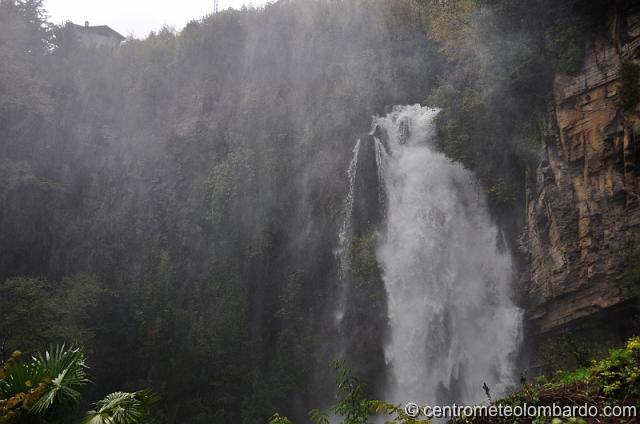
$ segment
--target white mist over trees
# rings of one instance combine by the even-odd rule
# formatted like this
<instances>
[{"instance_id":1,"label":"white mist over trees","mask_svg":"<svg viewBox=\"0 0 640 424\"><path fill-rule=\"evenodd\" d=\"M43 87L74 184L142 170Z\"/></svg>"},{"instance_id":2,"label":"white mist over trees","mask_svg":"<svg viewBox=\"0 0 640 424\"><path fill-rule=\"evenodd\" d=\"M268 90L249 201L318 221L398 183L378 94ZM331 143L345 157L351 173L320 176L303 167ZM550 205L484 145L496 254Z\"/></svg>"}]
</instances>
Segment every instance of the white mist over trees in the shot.
<instances>
[{"instance_id":1,"label":"white mist over trees","mask_svg":"<svg viewBox=\"0 0 640 424\"><path fill-rule=\"evenodd\" d=\"M0 84L16 94L1 97L2 143L0 153L2 212L0 220L2 299L25 298L24 287L30 291L24 314L5 303L0 332L10 347L28 351L65 339L78 338L89 346L96 398L116 388L153 388L162 394L166 422L262 422L276 409L304 415L312 402L331 398L334 387L329 365L336 355L335 330L326 324L333 314L338 272L334 252L345 190L344 174L356 134L368 128L371 115L388 104L419 100L436 79L439 55L417 26L404 24L405 4L384 2L281 2L261 10L225 11L189 25L179 34L163 31L142 41L130 40L117 49L88 48L76 42L69 27L45 32L28 9L2 1ZM34 334L26 318L30 309L46 311L46 326Z\"/></svg>"}]
</instances>

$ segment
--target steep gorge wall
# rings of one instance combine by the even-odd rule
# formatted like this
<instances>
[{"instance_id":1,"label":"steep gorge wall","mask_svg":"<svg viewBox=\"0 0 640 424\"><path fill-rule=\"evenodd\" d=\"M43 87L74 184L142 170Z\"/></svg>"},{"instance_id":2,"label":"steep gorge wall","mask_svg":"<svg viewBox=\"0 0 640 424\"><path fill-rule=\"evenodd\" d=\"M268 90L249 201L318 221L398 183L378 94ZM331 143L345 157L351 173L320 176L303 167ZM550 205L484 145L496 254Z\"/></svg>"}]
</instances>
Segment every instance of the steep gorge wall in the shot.
<instances>
[{"instance_id":1,"label":"steep gorge wall","mask_svg":"<svg viewBox=\"0 0 640 424\"><path fill-rule=\"evenodd\" d=\"M640 224L640 108L624 112L620 107L620 69L623 62L640 63L640 11L635 10L621 15L614 10L609 18L609 37L596 40L588 50L582 71L572 76L556 75L542 155L536 171L528 183L526 201L526 223L523 235L523 245L528 261L527 306L529 324L535 339L561 333L566 330L593 328L595 322L613 337L624 337L625 323L616 320L627 313L633 303L631 289L624 281L624 260L637 243Z\"/></svg>"}]
</instances>

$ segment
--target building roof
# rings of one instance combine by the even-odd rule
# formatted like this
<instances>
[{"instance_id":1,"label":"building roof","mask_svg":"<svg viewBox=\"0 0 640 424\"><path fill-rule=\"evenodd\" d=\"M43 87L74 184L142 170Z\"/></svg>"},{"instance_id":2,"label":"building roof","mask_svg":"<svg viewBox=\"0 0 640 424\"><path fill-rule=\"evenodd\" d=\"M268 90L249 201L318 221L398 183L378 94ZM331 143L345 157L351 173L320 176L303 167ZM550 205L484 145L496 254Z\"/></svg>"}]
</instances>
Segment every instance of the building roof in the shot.
<instances>
[{"instance_id":1,"label":"building roof","mask_svg":"<svg viewBox=\"0 0 640 424\"><path fill-rule=\"evenodd\" d=\"M122 41L126 39L126 38L108 26L104 25L97 26L79 25L71 23L73 28L78 31L82 31L118 39L118 41Z\"/></svg>"}]
</instances>

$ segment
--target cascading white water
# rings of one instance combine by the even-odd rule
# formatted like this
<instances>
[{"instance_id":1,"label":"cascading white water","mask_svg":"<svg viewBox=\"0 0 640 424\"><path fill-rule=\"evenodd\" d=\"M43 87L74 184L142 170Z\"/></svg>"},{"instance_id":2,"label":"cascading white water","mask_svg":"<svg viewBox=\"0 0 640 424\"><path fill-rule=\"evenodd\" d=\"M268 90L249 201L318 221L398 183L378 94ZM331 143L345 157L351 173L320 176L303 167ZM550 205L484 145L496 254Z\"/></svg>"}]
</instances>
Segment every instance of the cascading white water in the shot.
<instances>
[{"instance_id":1,"label":"cascading white water","mask_svg":"<svg viewBox=\"0 0 640 424\"><path fill-rule=\"evenodd\" d=\"M339 274L340 282L338 302L335 316L336 324L340 324L345 313L347 290L345 279L346 275L348 250L350 245L352 216L355 193L355 186L357 171L358 159L361 141L362 140L358 139L353 150L353 156L349 165L347 172L349 186L343 209L344 213L342 224L338 234L338 248L335 254L338 259L339 265Z\"/></svg>"},{"instance_id":2,"label":"cascading white water","mask_svg":"<svg viewBox=\"0 0 640 424\"><path fill-rule=\"evenodd\" d=\"M378 243L377 257L382 270L388 298L390 336L385 352L390 374L387 397L393 402L446 403L470 404L481 401L485 395L482 388L485 381L493 394L498 394L513 382L514 361L521 333L521 311L511 300L511 283L514 277L511 254L498 244L499 231L491 221L483 195L477 187L474 175L433 148L435 110L416 105L396 107L388 116L374 118L374 126L380 126L386 134L388 154L382 143L378 146L380 174L386 191L386 215Z\"/></svg>"}]
</instances>

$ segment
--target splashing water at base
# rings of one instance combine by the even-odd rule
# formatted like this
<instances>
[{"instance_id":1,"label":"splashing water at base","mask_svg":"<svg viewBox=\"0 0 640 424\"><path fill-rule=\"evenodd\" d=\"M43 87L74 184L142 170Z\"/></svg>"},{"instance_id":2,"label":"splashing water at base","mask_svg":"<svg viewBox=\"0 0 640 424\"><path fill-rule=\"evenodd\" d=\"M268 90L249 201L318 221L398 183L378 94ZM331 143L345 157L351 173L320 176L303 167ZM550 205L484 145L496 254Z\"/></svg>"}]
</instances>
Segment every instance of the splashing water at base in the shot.
<instances>
[{"instance_id":1,"label":"splashing water at base","mask_svg":"<svg viewBox=\"0 0 640 424\"><path fill-rule=\"evenodd\" d=\"M484 197L472 173L450 160L431 145L435 130L433 122L438 110L415 106L396 107L387 117L375 117L374 122L386 135L388 154L380 150L387 204L386 217L378 244L377 258L382 268L388 298L390 337L385 352L390 374L387 397L395 403L413 402L436 404L471 404L482 400L485 396L482 387L485 381L493 394L501 394L513 381L514 361L520 339L521 327L521 310L511 301L513 274L511 254L498 244L499 231L491 221Z\"/></svg>"}]
</instances>

